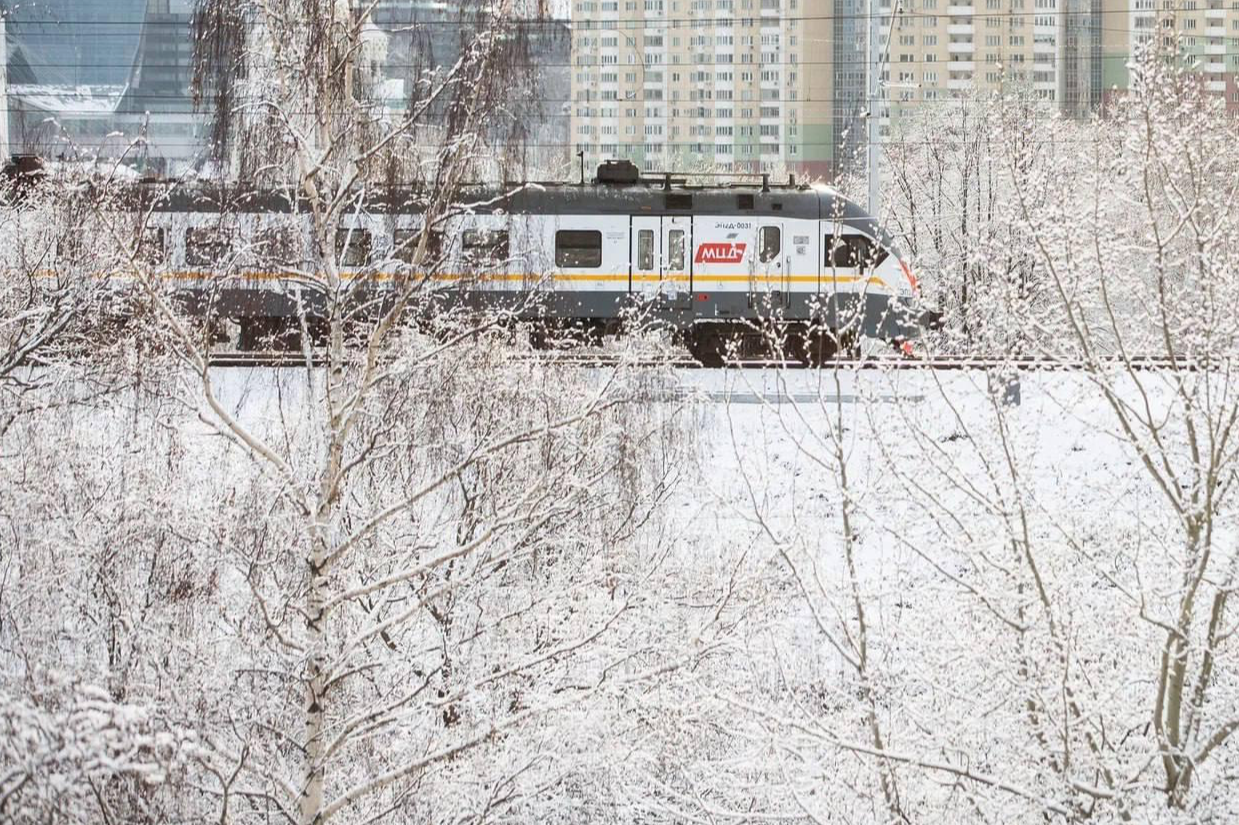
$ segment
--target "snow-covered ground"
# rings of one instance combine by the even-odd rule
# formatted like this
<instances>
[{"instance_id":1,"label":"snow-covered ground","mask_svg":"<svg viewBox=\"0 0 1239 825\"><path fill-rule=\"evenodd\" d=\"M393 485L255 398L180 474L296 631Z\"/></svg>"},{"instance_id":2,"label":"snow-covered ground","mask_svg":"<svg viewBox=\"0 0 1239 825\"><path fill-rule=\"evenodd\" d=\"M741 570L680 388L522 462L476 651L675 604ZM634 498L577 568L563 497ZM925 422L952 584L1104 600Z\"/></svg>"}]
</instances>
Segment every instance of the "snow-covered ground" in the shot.
<instances>
[{"instance_id":1,"label":"snow-covered ground","mask_svg":"<svg viewBox=\"0 0 1239 825\"><path fill-rule=\"evenodd\" d=\"M480 415L500 429L528 415L531 398L571 408L608 383L620 406L602 415L608 429L570 430L540 447L573 456L562 480L520 463L486 465L503 485L544 484L567 500L583 482L597 487L545 541L546 552L571 553L575 567L534 564L542 583L533 589L468 567L451 631L426 619L390 640L367 684L406 685L443 644L462 687L459 728L443 727L443 711L431 702L409 711L382 752L339 768L340 781L359 781L402 757L402 742L447 747L472 726L521 724L428 782L452 805L474 805L478 782L516 781L530 796L522 812L542 819L571 799L616 821L684 820L704 813L735 820L741 811L854 822L883 821L883 777L898 788L900 808L915 822L1028 821L1120 792L1138 819L1176 821L1159 796L1155 696L1167 626L1182 605L1184 577L1201 554L1184 543L1184 520L1132 444L1190 481L1183 412L1170 373L1103 377L1114 398L1159 424L1157 439L1124 432L1096 377L1077 372L1023 372L1016 404L1007 404L981 371L644 370L631 374L522 364L436 379L465 394L445 406L447 421L389 446L411 458L353 488L349 507L362 514L431 473L430 464L475 439ZM262 631L261 610L287 610L282 632L300 633L296 514L265 497L279 474L217 434L191 382L172 395L130 396L29 422L34 450L7 465L9 520L25 525L21 551L40 564L5 568L23 595L7 598L5 690L43 666L67 668L145 710L123 711L150 728L162 709L176 709L175 724L242 737L244 730L218 726L234 691L263 718L297 720L300 701L238 674L301 666ZM302 370L219 369L211 374L224 409L314 474L320 428ZM341 588L399 574L401 560L452 549L472 516L453 494L421 503L338 576ZM1187 747L1201 751L1239 705L1233 655L1218 647ZM1237 756L1225 743L1196 770L1193 807L1225 820L1239 813L1227 775ZM1211 599L1235 564L1233 507L1225 503L1209 527L1216 556L1202 590ZM520 500L486 490L488 474L462 479L495 502L470 531ZM22 660L13 644L36 626L60 641ZM1200 672L1203 618L1190 622L1189 675ZM375 414L398 426L425 406L396 403ZM521 541L494 548L525 565ZM532 667L550 644L572 652ZM490 685L494 670L512 666L520 677ZM110 635L98 635L113 602L118 612ZM575 455L572 439L587 437L580 447L617 455ZM47 495L19 478L49 478ZM480 622L496 610L512 612L492 627ZM364 627L373 602L346 625Z\"/></svg>"}]
</instances>

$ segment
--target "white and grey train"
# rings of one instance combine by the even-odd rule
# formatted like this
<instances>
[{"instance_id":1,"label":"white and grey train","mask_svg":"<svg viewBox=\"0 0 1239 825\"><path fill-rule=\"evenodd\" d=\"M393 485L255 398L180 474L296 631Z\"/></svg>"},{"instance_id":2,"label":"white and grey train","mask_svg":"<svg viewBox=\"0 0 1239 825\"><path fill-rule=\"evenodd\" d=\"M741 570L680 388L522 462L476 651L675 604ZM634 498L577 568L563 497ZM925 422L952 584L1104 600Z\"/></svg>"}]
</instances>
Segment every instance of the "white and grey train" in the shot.
<instances>
[{"instance_id":1,"label":"white and grey train","mask_svg":"<svg viewBox=\"0 0 1239 825\"><path fill-rule=\"evenodd\" d=\"M465 209L439 223L426 240L436 264L426 280L442 304L510 308L516 319L599 332L619 331L633 315L676 331L700 361L717 364L732 345L769 340L772 329L805 360L815 361L837 352L840 343L862 335L906 346L927 316L917 313L917 280L870 215L835 191L823 186L760 183L694 186L675 176L641 177L632 165L605 164L591 184L523 184L498 194L464 191ZM297 314L317 311L310 279L289 277L298 266L270 265L273 259L301 260L309 218L288 202L267 193L234 193L225 205L218 194L186 189L159 196L149 208L147 236L189 306L239 322L243 347L258 345L263 336L288 327ZM364 279L369 296L379 295L395 273L408 270L422 230L422 214L415 197L379 196L337 227L336 250L344 279ZM266 249L261 257L245 252Z\"/></svg>"}]
</instances>

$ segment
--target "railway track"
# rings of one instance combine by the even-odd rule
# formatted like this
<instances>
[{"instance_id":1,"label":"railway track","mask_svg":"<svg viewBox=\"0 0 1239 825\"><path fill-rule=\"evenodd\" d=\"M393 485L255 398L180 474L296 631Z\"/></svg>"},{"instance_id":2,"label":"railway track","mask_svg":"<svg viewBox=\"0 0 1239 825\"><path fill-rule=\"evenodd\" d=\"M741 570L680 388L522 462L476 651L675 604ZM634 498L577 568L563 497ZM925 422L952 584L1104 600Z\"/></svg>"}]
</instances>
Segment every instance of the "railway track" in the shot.
<instances>
[{"instance_id":1,"label":"railway track","mask_svg":"<svg viewBox=\"0 0 1239 825\"><path fill-rule=\"evenodd\" d=\"M1102 359L1095 364L1081 359L985 358L932 357L928 358L908 358L881 356L858 359L840 359L825 365L823 369L858 370L931 370L1082 371L1101 366L1123 367L1127 365L1136 370L1195 370L1219 368L1225 364L1194 359L1175 359L1146 357L1132 358L1127 361L1117 357ZM615 367L621 365L642 367L665 366L686 369L702 369L702 365L686 355L631 356L588 349L514 353L514 360L597 368ZM211 353L210 366L225 368L304 368L307 362L303 353L292 351L252 351L224 352ZM743 368L771 368L806 369L801 362L766 360L740 360L729 366Z\"/></svg>"},{"instance_id":2,"label":"railway track","mask_svg":"<svg viewBox=\"0 0 1239 825\"><path fill-rule=\"evenodd\" d=\"M612 353L564 351L558 352L514 353L513 360L519 362L537 362L599 368L617 366L621 364L632 366L671 366L679 368L700 368L699 364L686 356L670 357L640 356L621 357ZM306 366L305 356L299 352L274 351L270 352L213 352L208 360L212 367L269 367L302 368Z\"/></svg>"}]
</instances>

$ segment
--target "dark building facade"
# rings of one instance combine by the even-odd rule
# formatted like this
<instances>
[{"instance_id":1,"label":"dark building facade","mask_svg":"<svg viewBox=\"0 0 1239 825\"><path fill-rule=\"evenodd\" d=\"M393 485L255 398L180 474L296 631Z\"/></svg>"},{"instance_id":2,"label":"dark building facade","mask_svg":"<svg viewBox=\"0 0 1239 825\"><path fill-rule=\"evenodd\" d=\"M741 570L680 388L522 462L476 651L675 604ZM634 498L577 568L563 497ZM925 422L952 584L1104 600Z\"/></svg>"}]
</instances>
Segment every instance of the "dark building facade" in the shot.
<instances>
[{"instance_id":1,"label":"dark building facade","mask_svg":"<svg viewBox=\"0 0 1239 825\"><path fill-rule=\"evenodd\" d=\"M833 84L830 94L832 157L834 161L833 175L847 172L856 173L865 168L866 160L865 151L868 144L867 123L863 116L869 109L867 85L868 77L868 54L866 40L869 35L869 0L834 0L830 11L833 15L833 60L831 69Z\"/></svg>"}]
</instances>

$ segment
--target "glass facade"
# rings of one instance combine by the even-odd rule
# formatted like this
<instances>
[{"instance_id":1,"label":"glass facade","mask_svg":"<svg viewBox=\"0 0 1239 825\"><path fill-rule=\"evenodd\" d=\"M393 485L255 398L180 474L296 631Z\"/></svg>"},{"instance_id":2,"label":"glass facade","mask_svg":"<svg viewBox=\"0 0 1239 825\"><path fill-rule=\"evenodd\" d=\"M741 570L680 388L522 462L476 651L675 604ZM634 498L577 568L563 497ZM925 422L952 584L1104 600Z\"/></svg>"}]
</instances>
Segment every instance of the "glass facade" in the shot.
<instances>
[{"instance_id":1,"label":"glass facade","mask_svg":"<svg viewBox=\"0 0 1239 825\"><path fill-rule=\"evenodd\" d=\"M10 84L19 85L70 86L125 86L137 58L147 0L36 0L32 2L4 1Z\"/></svg>"},{"instance_id":2,"label":"glass facade","mask_svg":"<svg viewBox=\"0 0 1239 825\"><path fill-rule=\"evenodd\" d=\"M174 174L205 162L209 131L207 116L194 111L190 89L193 71L192 0L0 0L8 74L9 151L59 159L134 157L135 165L147 172ZM366 69L375 83L374 93L383 106L399 112L421 86L416 81L429 69L453 65L477 26L454 0L377 0L370 8L369 31L363 35L374 63ZM527 92L520 107L534 144L562 152L567 142L567 121L560 109L566 100L569 45L566 22L537 28L530 44L530 60L551 87L547 101ZM523 74L514 81L514 98L525 85Z\"/></svg>"},{"instance_id":3,"label":"glass facade","mask_svg":"<svg viewBox=\"0 0 1239 825\"><path fill-rule=\"evenodd\" d=\"M166 171L177 163L191 162L202 153L203 116L194 114L188 90L192 71L191 0L0 0L6 20L4 41L8 73L9 151L53 158L114 157L133 154L138 165L153 171ZM147 144L136 148L134 140L144 134Z\"/></svg>"}]
</instances>

